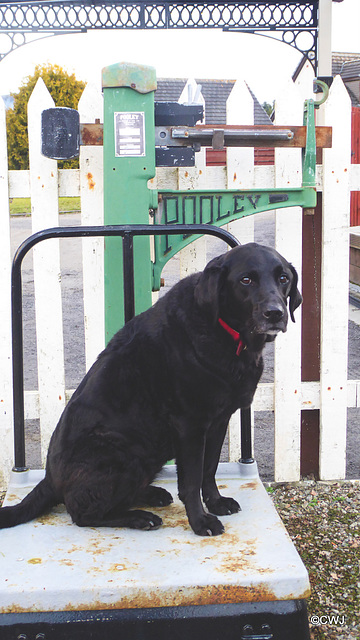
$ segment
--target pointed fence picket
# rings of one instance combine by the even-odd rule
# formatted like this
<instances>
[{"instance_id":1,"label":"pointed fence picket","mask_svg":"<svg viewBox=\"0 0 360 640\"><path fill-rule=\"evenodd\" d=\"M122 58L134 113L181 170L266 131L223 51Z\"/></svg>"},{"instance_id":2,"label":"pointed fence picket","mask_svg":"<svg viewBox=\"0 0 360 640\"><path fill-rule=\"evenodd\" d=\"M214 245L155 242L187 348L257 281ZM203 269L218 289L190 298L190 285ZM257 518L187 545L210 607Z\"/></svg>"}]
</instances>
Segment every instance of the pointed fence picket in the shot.
<instances>
[{"instance_id":1,"label":"pointed fence picket","mask_svg":"<svg viewBox=\"0 0 360 640\"><path fill-rule=\"evenodd\" d=\"M297 312L295 325L289 321L287 333L275 342L274 402L277 409L275 413L275 481L297 481L300 477L300 440L301 418L301 399L299 391L301 387L301 312ZM277 210L275 218L275 245L277 250L295 265L300 276L299 286L301 291L302 231L302 209L299 207ZM275 148L275 187L301 186L301 149ZM279 94L279 98L275 102L276 124L289 125L301 125L303 121L303 107L298 88L290 80ZM288 356L292 354L290 367Z\"/></svg>"},{"instance_id":2,"label":"pointed fence picket","mask_svg":"<svg viewBox=\"0 0 360 640\"><path fill-rule=\"evenodd\" d=\"M33 255L37 344L39 402L39 415L41 423L41 442L42 460L45 461L50 437L65 406L65 380L61 285L60 250L58 240L53 239L42 243L34 248ZM54 103L42 79L39 78L30 98L28 105L29 154L32 222L32 233L46 228L59 226L57 161L46 158L41 153L41 113L42 109L54 107Z\"/></svg>"},{"instance_id":3,"label":"pointed fence picket","mask_svg":"<svg viewBox=\"0 0 360 640\"><path fill-rule=\"evenodd\" d=\"M347 387L348 321L349 241L350 211L350 190L349 177L351 165L351 105L350 98L340 77L336 76L330 90L329 96L323 107L323 123L333 127L333 147L324 151L323 166L323 218L322 241L322 286L320 382L320 478L331 479L345 477L346 451Z\"/></svg>"},{"instance_id":4,"label":"pointed fence picket","mask_svg":"<svg viewBox=\"0 0 360 640\"><path fill-rule=\"evenodd\" d=\"M321 108L323 123L333 126L333 147L324 151L324 165L317 167L318 189L323 192L322 311L321 340L321 381L301 382L300 312L295 325L290 324L288 333L277 338L275 350L275 381L260 384L254 398L253 411L275 411L275 478L279 480L297 480L300 472L300 410L320 410L320 473L322 479L341 478L345 473L346 429L346 407L360 407L360 380L346 380L349 192L360 189L360 165L350 165L350 104L340 77L333 82L328 100ZM102 147L81 147L80 170L57 170L57 162L42 157L40 151L40 113L53 102L43 84L39 81L29 102L30 171L8 171L5 153L0 156L0 266L1 270L0 313L1 328L0 351L0 484L4 485L11 465L12 439L10 316L10 249L8 197L31 196L33 231L58 225L58 195L81 194L81 224L101 225L103 218L102 191ZM43 457L52 431L71 390L65 390L60 270L58 240L49 240L36 247L34 254L34 268L39 386L37 390L25 392L25 419L40 419ZM161 168L149 187L164 189L273 187L298 184L301 176L300 153L296 150L277 149L275 166L254 166L253 149L228 149L227 167L206 167L203 153L198 154L195 169ZM85 238L83 242L83 275L86 354L86 367L89 367L104 344L103 291L103 240ZM301 210L279 210L275 217L276 236L274 245L301 271ZM289 85L277 99L277 121L281 124L296 124L301 122L304 96L311 95L311 70L306 67L296 87ZM228 123L249 124L253 122L253 103L245 82L237 81L228 102ZM87 86L79 104L81 122L86 123L102 120L102 99L99 89ZM197 247L187 248L180 260L182 274L204 267L206 242L202 239ZM254 239L254 217L230 225L242 243ZM240 456L239 420L236 415L230 423L229 454L233 460ZM0 103L0 146L5 149L5 112Z\"/></svg>"},{"instance_id":5,"label":"pointed fence picket","mask_svg":"<svg viewBox=\"0 0 360 640\"><path fill-rule=\"evenodd\" d=\"M226 166L227 170L226 183L227 189L245 189L254 187L254 148L228 147L226 155ZM226 124L239 124L241 119L241 124L248 125L254 125L254 105L252 96L244 80L238 79L235 84L228 98L226 108ZM229 429L229 461L237 461L241 454L240 409L230 418ZM254 222L253 215L228 224L227 229L240 240L242 244L254 241ZM252 420L253 430L254 432L254 420Z\"/></svg>"},{"instance_id":6,"label":"pointed fence picket","mask_svg":"<svg viewBox=\"0 0 360 640\"><path fill-rule=\"evenodd\" d=\"M254 163L254 148L250 147L246 147L242 148L238 147L233 148L229 147L226 154L227 172L227 189L250 189L255 186ZM226 107L227 125L240 125L238 124L250 125L254 125L254 102L247 85L244 80L237 80L228 98ZM228 225L228 230L240 239L241 243L252 242L254 239L254 217L250 216L245 218L235 221Z\"/></svg>"},{"instance_id":7,"label":"pointed fence picket","mask_svg":"<svg viewBox=\"0 0 360 640\"><path fill-rule=\"evenodd\" d=\"M205 235L186 247L180 253L180 277L182 278L194 272L203 270L207 261L207 239ZM206 158L205 149L203 148L195 154L195 166L187 168L178 168L178 189L186 190L206 188ZM203 118L202 122L205 122L205 101L201 92L201 85L198 85L194 79L189 79L186 84L178 100L179 104L199 104L203 106Z\"/></svg>"}]
</instances>

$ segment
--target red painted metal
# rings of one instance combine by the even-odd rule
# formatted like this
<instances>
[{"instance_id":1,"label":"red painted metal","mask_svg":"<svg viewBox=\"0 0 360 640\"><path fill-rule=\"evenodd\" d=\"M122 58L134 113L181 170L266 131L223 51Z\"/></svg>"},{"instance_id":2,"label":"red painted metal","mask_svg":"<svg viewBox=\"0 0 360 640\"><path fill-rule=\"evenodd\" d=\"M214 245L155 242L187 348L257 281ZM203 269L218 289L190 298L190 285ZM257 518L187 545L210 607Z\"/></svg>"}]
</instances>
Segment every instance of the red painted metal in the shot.
<instances>
[{"instance_id":1,"label":"red painted metal","mask_svg":"<svg viewBox=\"0 0 360 640\"><path fill-rule=\"evenodd\" d=\"M254 149L254 162L256 166L275 165L275 152L273 148L264 148L260 147Z\"/></svg>"},{"instance_id":2,"label":"red painted metal","mask_svg":"<svg viewBox=\"0 0 360 640\"><path fill-rule=\"evenodd\" d=\"M215 150L211 148L206 148L206 166L226 166L226 150L225 148L220 150Z\"/></svg>"},{"instance_id":3,"label":"red painted metal","mask_svg":"<svg viewBox=\"0 0 360 640\"><path fill-rule=\"evenodd\" d=\"M274 165L274 148L264 148L260 147L254 149L254 162L255 166L264 165ZM226 149L216 150L207 147L206 152L206 166L226 166Z\"/></svg>"}]
</instances>

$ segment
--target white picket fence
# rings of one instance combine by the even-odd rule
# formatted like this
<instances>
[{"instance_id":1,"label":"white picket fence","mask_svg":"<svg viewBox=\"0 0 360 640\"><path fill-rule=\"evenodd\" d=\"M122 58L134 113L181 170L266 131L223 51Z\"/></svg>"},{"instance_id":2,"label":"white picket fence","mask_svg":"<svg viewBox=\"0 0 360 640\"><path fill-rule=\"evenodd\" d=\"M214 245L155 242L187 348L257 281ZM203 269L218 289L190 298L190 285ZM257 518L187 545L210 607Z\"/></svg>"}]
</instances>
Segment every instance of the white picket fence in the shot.
<instances>
[{"instance_id":1,"label":"white picket fence","mask_svg":"<svg viewBox=\"0 0 360 640\"><path fill-rule=\"evenodd\" d=\"M321 339L321 382L301 382L301 313L297 312L297 323L275 341L275 383L260 384L253 405L253 411L275 411L275 480L294 481L300 477L300 430L302 409L320 409L320 475L322 479L345 478L346 432L347 407L360 407L360 380L347 380L349 194L351 190L360 190L360 165L350 165L351 104L340 76L334 80L329 97L320 110L318 123L333 126L333 147L324 151L323 166L318 168L318 189L323 192L322 310ZM31 96L28 109L30 140L30 171L7 171L5 120L4 106L0 100L0 248L1 289L0 294L0 486L4 486L13 461L10 301L10 252L9 197L32 196L32 231L59 225L58 196L81 196L81 223L95 225L103 223L102 180L102 147L81 147L80 170L57 171L57 162L44 158L40 152L40 115L42 110L54 104L41 78ZM44 460L50 436L71 392L65 388L59 240L42 242L34 250L34 265L38 374L38 390L25 392L25 419L40 418L42 456ZM183 189L200 188L236 188L297 186L301 184L301 151L294 149L276 149L275 166L254 167L253 149L231 149L227 153L227 167L206 167L204 151L197 154L196 168L159 169L150 187ZM103 290L103 242L99 239L85 239L83 243L83 272L86 367L90 366L104 345ZM276 248L301 271L302 249L302 213L300 207L276 212ZM276 101L277 124L302 125L304 99L312 96L312 71L306 66L296 85L289 81ZM245 83L239 80L234 87L227 104L228 124L253 124L253 101ZM87 85L79 103L80 119L84 124L102 120L102 97L99 89ZM204 267L206 242L205 238L181 251L181 276ZM231 224L230 231L246 242L254 239L254 216ZM233 461L240 456L239 419L235 415L229 429L229 456Z\"/></svg>"}]
</instances>

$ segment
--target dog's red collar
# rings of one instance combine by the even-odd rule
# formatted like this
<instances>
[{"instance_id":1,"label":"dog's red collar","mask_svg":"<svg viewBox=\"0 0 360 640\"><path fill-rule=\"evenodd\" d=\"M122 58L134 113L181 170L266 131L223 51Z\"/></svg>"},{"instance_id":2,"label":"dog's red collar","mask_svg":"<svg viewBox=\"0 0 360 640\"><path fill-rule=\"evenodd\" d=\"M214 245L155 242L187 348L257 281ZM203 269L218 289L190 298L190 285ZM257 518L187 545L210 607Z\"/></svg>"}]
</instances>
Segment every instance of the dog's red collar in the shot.
<instances>
[{"instance_id":1,"label":"dog's red collar","mask_svg":"<svg viewBox=\"0 0 360 640\"><path fill-rule=\"evenodd\" d=\"M246 349L246 345L244 343L241 338L240 333L230 327L225 321L220 318L218 320L219 323L224 329L232 338L237 344L236 355L239 356L241 352L245 349Z\"/></svg>"}]
</instances>

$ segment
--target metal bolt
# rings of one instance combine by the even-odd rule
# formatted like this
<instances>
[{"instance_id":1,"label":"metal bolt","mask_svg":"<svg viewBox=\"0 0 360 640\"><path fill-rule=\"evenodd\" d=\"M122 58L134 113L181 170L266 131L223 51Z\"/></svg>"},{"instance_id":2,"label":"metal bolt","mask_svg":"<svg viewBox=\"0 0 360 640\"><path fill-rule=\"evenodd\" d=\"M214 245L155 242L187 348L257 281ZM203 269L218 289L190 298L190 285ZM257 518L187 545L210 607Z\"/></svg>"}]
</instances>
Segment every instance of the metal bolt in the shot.
<instances>
[{"instance_id":1,"label":"metal bolt","mask_svg":"<svg viewBox=\"0 0 360 640\"><path fill-rule=\"evenodd\" d=\"M27 635L23 634L20 634L17 638L17 640L28 640L28 639Z\"/></svg>"},{"instance_id":2,"label":"metal bolt","mask_svg":"<svg viewBox=\"0 0 360 640\"><path fill-rule=\"evenodd\" d=\"M46 640L45 634L41 633L40 633L35 636L35 640Z\"/></svg>"}]
</instances>

